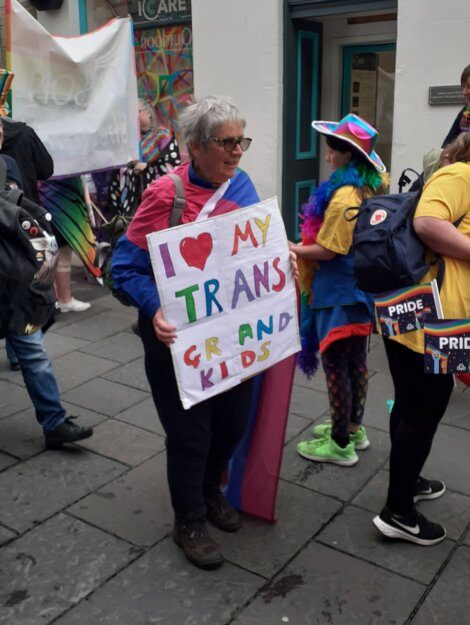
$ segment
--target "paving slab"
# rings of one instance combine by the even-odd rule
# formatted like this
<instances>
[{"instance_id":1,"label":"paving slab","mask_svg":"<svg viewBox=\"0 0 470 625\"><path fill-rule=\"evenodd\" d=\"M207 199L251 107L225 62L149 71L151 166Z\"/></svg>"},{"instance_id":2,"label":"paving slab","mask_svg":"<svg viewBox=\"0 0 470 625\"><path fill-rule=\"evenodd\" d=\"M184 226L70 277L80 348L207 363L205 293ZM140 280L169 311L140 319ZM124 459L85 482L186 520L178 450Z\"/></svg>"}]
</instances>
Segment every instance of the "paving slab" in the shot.
<instances>
[{"instance_id":1,"label":"paving slab","mask_svg":"<svg viewBox=\"0 0 470 625\"><path fill-rule=\"evenodd\" d=\"M132 321L128 315L121 312L106 310L93 315L92 321L82 317L74 322L55 329L55 332L59 334L92 341L97 341L118 333L131 326Z\"/></svg>"},{"instance_id":2,"label":"paving slab","mask_svg":"<svg viewBox=\"0 0 470 625\"><path fill-rule=\"evenodd\" d=\"M90 598L56 621L55 625L82 625L86 623L97 625L148 625L152 623L166 625L225 625L236 611L264 584L265 580L227 563L218 571L201 571L188 563L180 551L168 537L99 589Z\"/></svg>"},{"instance_id":3,"label":"paving slab","mask_svg":"<svg viewBox=\"0 0 470 625\"><path fill-rule=\"evenodd\" d=\"M145 391L151 392L146 376L143 356L131 362L116 368L112 371L103 375L104 378L125 385Z\"/></svg>"},{"instance_id":4,"label":"paving slab","mask_svg":"<svg viewBox=\"0 0 470 625\"><path fill-rule=\"evenodd\" d=\"M119 365L113 361L101 358L80 352L76 351L64 355L56 359L53 363L53 367L60 391L62 394L68 390L100 376L117 367Z\"/></svg>"},{"instance_id":5,"label":"paving slab","mask_svg":"<svg viewBox=\"0 0 470 625\"><path fill-rule=\"evenodd\" d=\"M316 540L358 557L425 584L429 584L448 556L454 545L452 541L447 539L430 549L424 549L405 541L391 540L384 538L371 523L374 514L349 505L344 511L336 516L333 520L319 535Z\"/></svg>"},{"instance_id":6,"label":"paving slab","mask_svg":"<svg viewBox=\"0 0 470 625\"><path fill-rule=\"evenodd\" d=\"M327 392L326 382L324 372L320 364L314 376L309 378L298 368L296 368L294 379L294 385L302 386L323 392Z\"/></svg>"},{"instance_id":7,"label":"paving slab","mask_svg":"<svg viewBox=\"0 0 470 625\"><path fill-rule=\"evenodd\" d=\"M81 351L96 356L124 364L143 355L143 348L141 340L135 334L126 332L121 332L112 336L93 343L88 343L79 350Z\"/></svg>"},{"instance_id":8,"label":"paving slab","mask_svg":"<svg viewBox=\"0 0 470 625\"><path fill-rule=\"evenodd\" d=\"M92 318L97 315L106 312L108 308L93 304L90 309L77 313L62 313L56 316L55 322L53 328L55 333L60 333L60 331L68 325L87 320L92 324Z\"/></svg>"},{"instance_id":9,"label":"paving slab","mask_svg":"<svg viewBox=\"0 0 470 625\"><path fill-rule=\"evenodd\" d=\"M9 455L0 452L0 471L2 471L7 468L11 466L17 462L17 459ZM1 425L0 426L0 441L2 440L3 436L3 429Z\"/></svg>"},{"instance_id":10,"label":"paving slab","mask_svg":"<svg viewBox=\"0 0 470 625\"><path fill-rule=\"evenodd\" d=\"M137 320L137 311L134 307L130 306L125 306L105 288L106 295L101 295L94 300L94 305L102 307L108 309L114 310L133 317Z\"/></svg>"},{"instance_id":11,"label":"paving slab","mask_svg":"<svg viewBox=\"0 0 470 625\"><path fill-rule=\"evenodd\" d=\"M12 414L19 412L24 409L31 406L31 402L25 389L6 381L0 380L0 420Z\"/></svg>"},{"instance_id":12,"label":"paving slab","mask_svg":"<svg viewBox=\"0 0 470 625\"><path fill-rule=\"evenodd\" d=\"M21 459L26 459L39 453L44 451L44 437L42 428L36 420L34 407L6 418L0 422L0 449L1 449ZM66 403L62 403L68 415L76 415L79 411L80 415L78 423L83 426L88 426L93 427L107 418L103 415L100 415L91 411L83 410Z\"/></svg>"},{"instance_id":13,"label":"paving slab","mask_svg":"<svg viewBox=\"0 0 470 625\"><path fill-rule=\"evenodd\" d=\"M442 423L470 430L470 389L459 384L454 390L450 400L449 405L443 418Z\"/></svg>"},{"instance_id":14,"label":"paving slab","mask_svg":"<svg viewBox=\"0 0 470 625\"><path fill-rule=\"evenodd\" d=\"M17 535L8 529L3 526L0 525L0 545L3 545L9 541L10 541L17 537ZM3 560L3 555L2 558Z\"/></svg>"},{"instance_id":15,"label":"paving slab","mask_svg":"<svg viewBox=\"0 0 470 625\"><path fill-rule=\"evenodd\" d=\"M113 461L85 451L75 446L66 451L51 451L43 453L0 473L0 500L2 504L0 511L0 522L18 531L23 532L116 477L126 470L124 466Z\"/></svg>"},{"instance_id":16,"label":"paving slab","mask_svg":"<svg viewBox=\"0 0 470 625\"><path fill-rule=\"evenodd\" d=\"M362 488L386 462L389 454L389 437L385 432L368 427L368 436L371 442L371 446L363 452L359 452L359 462L353 467L342 467L331 464L312 462L299 456L296 450L297 443L309 437L301 434L286 445L284 449L283 461L281 476L288 481L342 500L347 501L358 493Z\"/></svg>"},{"instance_id":17,"label":"paving slab","mask_svg":"<svg viewBox=\"0 0 470 625\"><path fill-rule=\"evenodd\" d=\"M287 623L291 625L402 625L426 589L423 585L322 545L313 543L297 556L281 574L271 582L251 604L243 610L232 625L273 625Z\"/></svg>"},{"instance_id":18,"label":"paving slab","mask_svg":"<svg viewBox=\"0 0 470 625\"><path fill-rule=\"evenodd\" d=\"M291 413L288 416L287 426L286 429L285 441L288 442L301 433L306 431L313 425L313 420Z\"/></svg>"},{"instance_id":19,"label":"paving slab","mask_svg":"<svg viewBox=\"0 0 470 625\"><path fill-rule=\"evenodd\" d=\"M171 531L173 524L173 514L170 501L166 477L166 455L162 453L109 483L104 487L91 494L69 508L70 513L134 544L142 546L152 546Z\"/></svg>"},{"instance_id":20,"label":"paving slab","mask_svg":"<svg viewBox=\"0 0 470 625\"><path fill-rule=\"evenodd\" d=\"M63 394L63 399L78 406L98 412L108 416L113 416L132 406L137 404L147 398L149 394L139 390L114 382L100 378L96 378Z\"/></svg>"},{"instance_id":21,"label":"paving slab","mask_svg":"<svg viewBox=\"0 0 470 625\"><path fill-rule=\"evenodd\" d=\"M150 397L136 405L115 415L114 418L121 421L125 422L148 431L153 432L162 436L166 436L157 413L153 399Z\"/></svg>"},{"instance_id":22,"label":"paving slab","mask_svg":"<svg viewBox=\"0 0 470 625\"><path fill-rule=\"evenodd\" d=\"M54 359L76 350L83 348L91 344L87 341L79 338L57 334L52 329L45 333L43 344L50 358Z\"/></svg>"},{"instance_id":23,"label":"paving slab","mask_svg":"<svg viewBox=\"0 0 470 625\"><path fill-rule=\"evenodd\" d=\"M148 432L123 422L109 419L96 427L93 436L77 444L81 447L85 448L112 459L132 466L136 466L165 449L165 442L162 437Z\"/></svg>"},{"instance_id":24,"label":"paving slab","mask_svg":"<svg viewBox=\"0 0 470 625\"><path fill-rule=\"evenodd\" d=\"M293 390L290 407L290 412L313 420L323 415L329 416L329 402L327 394L307 387L299 386L295 386Z\"/></svg>"},{"instance_id":25,"label":"paving slab","mask_svg":"<svg viewBox=\"0 0 470 625\"><path fill-rule=\"evenodd\" d=\"M48 623L76 604L138 555L136 548L74 518L59 514L2 549L2 566L0 570L0 601L2 608L0 623L7 625L36 625Z\"/></svg>"},{"instance_id":26,"label":"paving slab","mask_svg":"<svg viewBox=\"0 0 470 625\"><path fill-rule=\"evenodd\" d=\"M389 368L385 350L382 340L378 340L380 341L374 345L371 345L370 349L367 355L367 363L369 371L379 372L388 374Z\"/></svg>"},{"instance_id":27,"label":"paving slab","mask_svg":"<svg viewBox=\"0 0 470 625\"><path fill-rule=\"evenodd\" d=\"M470 446L470 431L443 424L440 424L434 439L430 455L423 470L423 474L437 477L445 482L448 488L466 495L470 495L470 482L468 470L468 457Z\"/></svg>"},{"instance_id":28,"label":"paving slab","mask_svg":"<svg viewBox=\"0 0 470 625\"><path fill-rule=\"evenodd\" d=\"M462 535L469 521L470 497L447 490L443 496L435 500L419 501L418 506L422 513L433 521L442 524L446 529L448 537L457 541ZM389 475L388 471L380 471L359 494L352 502L355 506L366 509L375 514L381 510L385 502L388 486Z\"/></svg>"},{"instance_id":29,"label":"paving slab","mask_svg":"<svg viewBox=\"0 0 470 625\"><path fill-rule=\"evenodd\" d=\"M470 562L470 547L460 547L453 556L420 608L412 622L415 625L463 625L469 622L470 606L469 580Z\"/></svg>"},{"instance_id":30,"label":"paving slab","mask_svg":"<svg viewBox=\"0 0 470 625\"><path fill-rule=\"evenodd\" d=\"M276 510L277 523L269 523L243 514L242 529L235 534L229 534L211 527L210 531L214 538L221 546L226 559L250 571L269 578L276 574L324 524L328 522L341 506L338 501L282 481L279 488Z\"/></svg>"},{"instance_id":31,"label":"paving slab","mask_svg":"<svg viewBox=\"0 0 470 625\"><path fill-rule=\"evenodd\" d=\"M389 374L375 373L370 376L364 416L364 426L371 426L389 433L389 410L386 401L394 398L394 390L392 381Z\"/></svg>"}]
</instances>

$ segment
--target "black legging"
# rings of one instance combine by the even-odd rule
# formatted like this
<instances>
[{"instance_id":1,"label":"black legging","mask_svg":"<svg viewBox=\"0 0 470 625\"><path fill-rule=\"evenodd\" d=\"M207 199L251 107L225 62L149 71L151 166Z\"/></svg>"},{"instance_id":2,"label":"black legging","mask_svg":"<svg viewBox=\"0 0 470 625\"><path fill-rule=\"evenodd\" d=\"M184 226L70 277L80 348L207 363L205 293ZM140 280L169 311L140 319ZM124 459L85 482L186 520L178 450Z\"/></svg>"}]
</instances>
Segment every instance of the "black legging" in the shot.
<instances>
[{"instance_id":1,"label":"black legging","mask_svg":"<svg viewBox=\"0 0 470 625\"><path fill-rule=\"evenodd\" d=\"M170 349L156 338L151 319L139 314L139 327L145 351L145 369L159 417L166 434L167 462L167 474L173 509L176 517L193 519L201 517L205 514L205 497L215 488L219 487L224 470L245 430L252 396L253 383L252 378L225 392L200 403L187 410L183 409L178 392Z\"/></svg>"},{"instance_id":2,"label":"black legging","mask_svg":"<svg viewBox=\"0 0 470 625\"><path fill-rule=\"evenodd\" d=\"M424 373L424 356L407 348L394 340L384 339L389 366L395 389L395 401L390 418L390 430L391 444L389 485L387 505L392 512L399 514L407 514L414 508L413 496L417 481L430 451L437 427L446 410L453 388L453 375L436 375Z\"/></svg>"},{"instance_id":3,"label":"black legging","mask_svg":"<svg viewBox=\"0 0 470 625\"><path fill-rule=\"evenodd\" d=\"M332 437L337 443L348 442L350 423L361 425L364 412L368 383L367 356L367 336L352 336L332 343L322 355L322 363L325 372L330 404L332 423Z\"/></svg>"}]
</instances>

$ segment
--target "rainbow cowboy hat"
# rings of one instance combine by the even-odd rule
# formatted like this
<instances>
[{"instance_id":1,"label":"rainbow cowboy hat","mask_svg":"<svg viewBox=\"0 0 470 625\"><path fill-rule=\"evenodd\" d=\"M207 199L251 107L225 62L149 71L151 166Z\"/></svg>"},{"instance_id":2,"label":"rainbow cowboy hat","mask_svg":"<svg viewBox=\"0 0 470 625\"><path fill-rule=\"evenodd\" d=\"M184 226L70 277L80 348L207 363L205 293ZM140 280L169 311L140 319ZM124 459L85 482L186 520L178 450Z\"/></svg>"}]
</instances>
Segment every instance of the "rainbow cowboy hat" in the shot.
<instances>
[{"instance_id":1,"label":"rainbow cowboy hat","mask_svg":"<svg viewBox=\"0 0 470 625\"><path fill-rule=\"evenodd\" d=\"M373 166L381 173L385 172L386 168L378 155L373 149L375 145L378 134L376 130L367 122L356 114L348 114L338 122L324 121L315 120L312 123L313 128L322 134L332 136L345 141L349 143L353 146L368 159Z\"/></svg>"}]
</instances>

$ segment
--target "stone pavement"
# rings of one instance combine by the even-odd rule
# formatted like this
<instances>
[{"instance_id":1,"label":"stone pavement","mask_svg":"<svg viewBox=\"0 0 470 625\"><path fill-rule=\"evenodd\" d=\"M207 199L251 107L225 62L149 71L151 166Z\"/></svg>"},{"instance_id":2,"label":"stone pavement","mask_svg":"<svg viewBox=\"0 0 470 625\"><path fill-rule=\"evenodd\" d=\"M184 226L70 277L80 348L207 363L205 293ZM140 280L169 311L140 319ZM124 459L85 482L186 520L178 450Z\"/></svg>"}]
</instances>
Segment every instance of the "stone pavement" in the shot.
<instances>
[{"instance_id":1,"label":"stone pavement","mask_svg":"<svg viewBox=\"0 0 470 625\"><path fill-rule=\"evenodd\" d=\"M295 452L296 443L308 434L313 422L325 419L329 411L322 374L310 382L300 375L296 377L287 434L278 503L278 522L272 525L246 517L241 531L235 536L212 530L228 559L219 571L203 572L188 564L169 536L172 520L166 483L164 440L145 379L141 344L129 329L136 313L123 307L101 289L79 282L75 296L94 298L93 307L85 313L63 315L46 337L46 347L53 360L66 408L96 430L92 438L68 451L44 451L42 438L20 375L9 371L2 344L0 351L0 619L1 625L152 625L370 625L462 625L470 623L470 549L469 512L470 391L455 390L448 412L440 428L424 475L445 479L448 491L440 500L422 503L423 512L447 527L449 537L438 546L426 548L382 539L371 524L372 517L382 506L387 485L388 423L385 400L392 396L392 387L380 341L372 340L369 363L372 374L365 418L372 447L360 454L360 462L353 468L320 465L303 460Z\"/></svg>"}]
</instances>

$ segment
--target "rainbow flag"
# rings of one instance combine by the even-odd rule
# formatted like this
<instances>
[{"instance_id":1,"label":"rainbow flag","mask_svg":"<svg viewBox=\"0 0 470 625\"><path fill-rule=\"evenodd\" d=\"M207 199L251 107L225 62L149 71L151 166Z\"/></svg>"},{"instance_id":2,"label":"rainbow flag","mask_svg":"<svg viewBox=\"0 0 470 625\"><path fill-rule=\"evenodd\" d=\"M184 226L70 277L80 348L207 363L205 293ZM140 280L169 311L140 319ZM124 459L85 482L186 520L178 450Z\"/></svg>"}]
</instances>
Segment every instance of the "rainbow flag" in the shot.
<instances>
[{"instance_id":1,"label":"rainbow flag","mask_svg":"<svg viewBox=\"0 0 470 625\"><path fill-rule=\"evenodd\" d=\"M95 278L100 278L101 272L99 268L95 266L96 258L95 236L90 223L87 207L85 203L81 181L79 177L62 178L39 183L40 203L43 208L51 213L53 220L53 224L56 229L82 261L86 267Z\"/></svg>"},{"instance_id":2,"label":"rainbow flag","mask_svg":"<svg viewBox=\"0 0 470 625\"><path fill-rule=\"evenodd\" d=\"M255 378L254 393L247 429L230 462L226 495L231 504L238 509L271 522L276 521L275 508L286 428L296 362L296 355L283 360Z\"/></svg>"}]
</instances>

